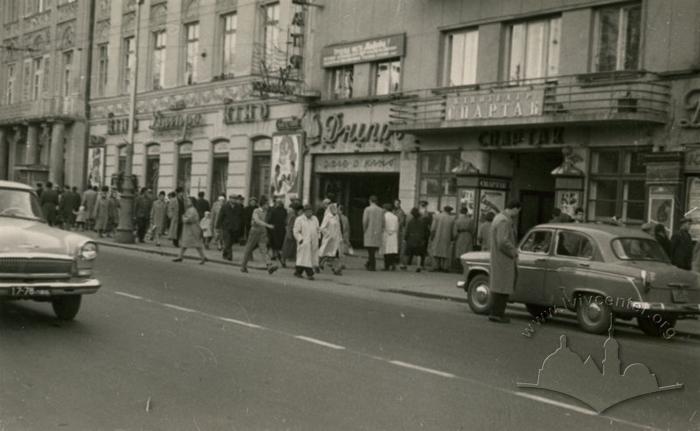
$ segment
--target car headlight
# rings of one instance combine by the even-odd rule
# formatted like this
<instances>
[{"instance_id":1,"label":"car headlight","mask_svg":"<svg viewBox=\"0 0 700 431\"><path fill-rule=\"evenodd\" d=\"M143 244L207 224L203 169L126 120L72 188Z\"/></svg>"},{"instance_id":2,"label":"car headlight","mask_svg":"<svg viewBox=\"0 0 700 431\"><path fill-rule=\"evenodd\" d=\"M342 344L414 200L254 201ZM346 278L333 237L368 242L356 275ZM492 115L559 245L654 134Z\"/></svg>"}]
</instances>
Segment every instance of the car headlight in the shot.
<instances>
[{"instance_id":1,"label":"car headlight","mask_svg":"<svg viewBox=\"0 0 700 431\"><path fill-rule=\"evenodd\" d=\"M92 242L87 242L81 246L79 253L79 257L83 260L87 260L90 261L96 259L98 251L97 243Z\"/></svg>"}]
</instances>

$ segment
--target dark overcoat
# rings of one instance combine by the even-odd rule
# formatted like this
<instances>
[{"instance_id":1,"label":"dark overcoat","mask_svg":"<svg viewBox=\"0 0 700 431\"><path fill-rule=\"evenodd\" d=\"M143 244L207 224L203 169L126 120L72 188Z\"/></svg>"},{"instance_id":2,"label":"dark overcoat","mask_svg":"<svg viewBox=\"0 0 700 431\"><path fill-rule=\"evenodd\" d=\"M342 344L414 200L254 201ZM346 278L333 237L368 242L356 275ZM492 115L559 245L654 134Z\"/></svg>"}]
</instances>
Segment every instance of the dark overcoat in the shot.
<instances>
[{"instance_id":1,"label":"dark overcoat","mask_svg":"<svg viewBox=\"0 0 700 431\"><path fill-rule=\"evenodd\" d=\"M490 263L491 267L490 276L490 287L493 292L505 294L513 294L514 292L517 279L517 244L513 221L510 217L502 212L495 217L491 225L491 232Z\"/></svg>"}]
</instances>

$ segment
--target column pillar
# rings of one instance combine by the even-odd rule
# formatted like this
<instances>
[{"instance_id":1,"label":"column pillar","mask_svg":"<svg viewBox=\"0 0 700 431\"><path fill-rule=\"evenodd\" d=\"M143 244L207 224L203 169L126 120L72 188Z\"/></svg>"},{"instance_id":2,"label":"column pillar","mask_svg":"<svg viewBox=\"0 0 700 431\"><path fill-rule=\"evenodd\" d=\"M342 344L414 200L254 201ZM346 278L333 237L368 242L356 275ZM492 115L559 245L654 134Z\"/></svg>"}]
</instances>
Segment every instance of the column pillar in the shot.
<instances>
[{"instance_id":1,"label":"column pillar","mask_svg":"<svg viewBox=\"0 0 700 431\"><path fill-rule=\"evenodd\" d=\"M64 177L64 138L65 126L63 122L58 121L53 124L51 135L51 138L49 154L49 180L57 185L62 185Z\"/></svg>"},{"instance_id":2,"label":"column pillar","mask_svg":"<svg viewBox=\"0 0 700 431\"><path fill-rule=\"evenodd\" d=\"M4 180L9 179L8 164L8 153L9 155L8 146L9 144L6 139L6 134L4 129L0 128L0 180Z\"/></svg>"},{"instance_id":3,"label":"column pillar","mask_svg":"<svg viewBox=\"0 0 700 431\"><path fill-rule=\"evenodd\" d=\"M38 125L34 124L29 124L27 130L26 154L25 159L25 165L34 165L38 163L37 157L38 155L38 147L39 129Z\"/></svg>"}]
</instances>

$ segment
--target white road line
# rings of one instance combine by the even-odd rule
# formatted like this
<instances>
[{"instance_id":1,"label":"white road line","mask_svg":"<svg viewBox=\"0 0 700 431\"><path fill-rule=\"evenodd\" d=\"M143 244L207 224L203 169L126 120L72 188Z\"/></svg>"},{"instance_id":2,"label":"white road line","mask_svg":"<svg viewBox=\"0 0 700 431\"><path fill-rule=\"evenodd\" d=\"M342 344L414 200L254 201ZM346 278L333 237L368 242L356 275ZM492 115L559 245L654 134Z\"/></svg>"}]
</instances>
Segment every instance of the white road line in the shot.
<instances>
[{"instance_id":1,"label":"white road line","mask_svg":"<svg viewBox=\"0 0 700 431\"><path fill-rule=\"evenodd\" d=\"M160 303L162 306L176 310L190 313L194 313L198 312L196 310L183 307L167 303Z\"/></svg>"},{"instance_id":2,"label":"white road line","mask_svg":"<svg viewBox=\"0 0 700 431\"><path fill-rule=\"evenodd\" d=\"M445 372L412 364L400 361L393 360L388 362L390 363L399 366L420 371L441 376L447 378L455 378L457 377L453 374Z\"/></svg>"},{"instance_id":3,"label":"white road line","mask_svg":"<svg viewBox=\"0 0 700 431\"><path fill-rule=\"evenodd\" d=\"M344 350L347 349L343 346L337 345L313 338L299 335L295 335L294 338L312 343L333 349L338 350Z\"/></svg>"},{"instance_id":4,"label":"white road line","mask_svg":"<svg viewBox=\"0 0 700 431\"><path fill-rule=\"evenodd\" d=\"M118 291L113 292L117 295L126 297L137 300L142 300L145 298L135 295L134 295L119 291Z\"/></svg>"},{"instance_id":5,"label":"white road line","mask_svg":"<svg viewBox=\"0 0 700 431\"><path fill-rule=\"evenodd\" d=\"M210 316L213 318L227 322L251 328L260 329L264 329L262 326L242 321L230 318L223 317L217 316Z\"/></svg>"}]
</instances>

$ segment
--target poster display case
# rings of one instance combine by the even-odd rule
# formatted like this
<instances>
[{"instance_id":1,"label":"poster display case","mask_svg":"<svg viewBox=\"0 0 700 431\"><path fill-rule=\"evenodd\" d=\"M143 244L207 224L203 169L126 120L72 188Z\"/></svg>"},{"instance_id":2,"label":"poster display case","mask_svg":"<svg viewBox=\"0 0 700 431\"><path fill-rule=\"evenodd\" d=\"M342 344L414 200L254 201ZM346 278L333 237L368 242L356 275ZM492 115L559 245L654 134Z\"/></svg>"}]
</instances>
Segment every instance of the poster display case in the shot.
<instances>
[{"instance_id":1,"label":"poster display case","mask_svg":"<svg viewBox=\"0 0 700 431\"><path fill-rule=\"evenodd\" d=\"M477 226L482 222L485 215L490 212L496 214L503 210L506 204L510 187L510 179L507 178L476 174L457 175L458 204L458 208L466 207L469 213L475 220Z\"/></svg>"}]
</instances>

